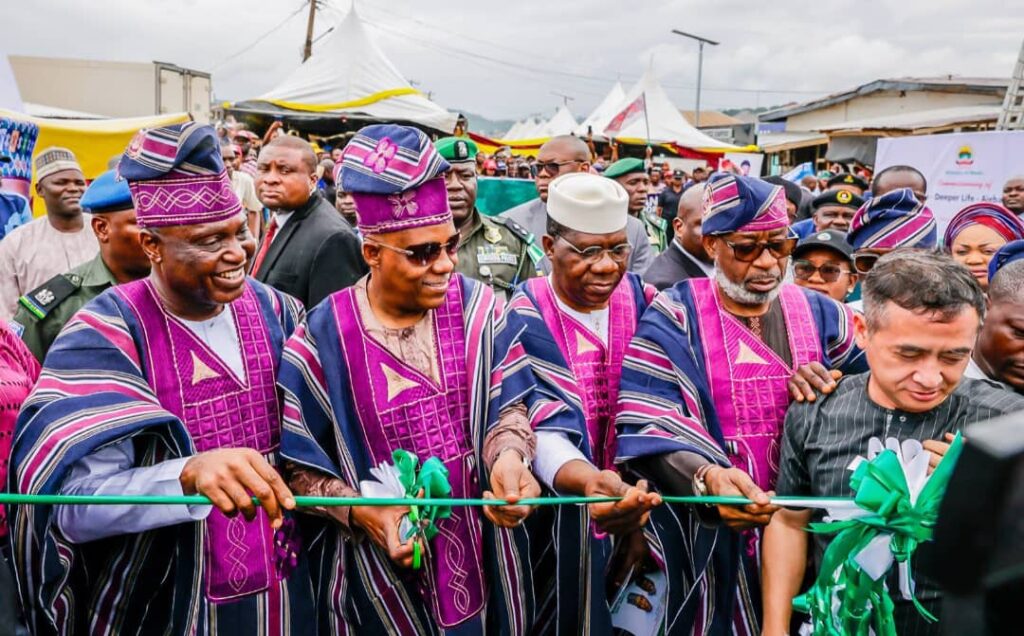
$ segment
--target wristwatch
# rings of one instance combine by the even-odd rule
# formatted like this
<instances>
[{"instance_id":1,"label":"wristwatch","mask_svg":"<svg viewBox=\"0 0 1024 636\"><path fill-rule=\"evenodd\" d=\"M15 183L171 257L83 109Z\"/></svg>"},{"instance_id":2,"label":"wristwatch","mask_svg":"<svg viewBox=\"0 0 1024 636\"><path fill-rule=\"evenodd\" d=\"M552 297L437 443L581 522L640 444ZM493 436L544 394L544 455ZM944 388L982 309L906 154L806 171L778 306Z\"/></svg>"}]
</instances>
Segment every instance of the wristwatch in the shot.
<instances>
[{"instance_id":1,"label":"wristwatch","mask_svg":"<svg viewBox=\"0 0 1024 636\"><path fill-rule=\"evenodd\" d=\"M712 463L702 465L695 471L692 482L693 493L698 496L707 496L709 493L705 480L706 474L713 468L717 466Z\"/></svg>"}]
</instances>

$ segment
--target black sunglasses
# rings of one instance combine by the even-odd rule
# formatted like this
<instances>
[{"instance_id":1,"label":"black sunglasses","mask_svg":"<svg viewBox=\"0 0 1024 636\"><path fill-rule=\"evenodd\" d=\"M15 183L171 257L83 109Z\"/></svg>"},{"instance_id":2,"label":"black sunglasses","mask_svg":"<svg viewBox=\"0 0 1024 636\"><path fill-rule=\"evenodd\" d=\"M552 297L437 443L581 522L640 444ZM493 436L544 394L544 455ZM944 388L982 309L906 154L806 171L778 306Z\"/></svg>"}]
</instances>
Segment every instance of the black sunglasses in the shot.
<instances>
[{"instance_id":1,"label":"black sunglasses","mask_svg":"<svg viewBox=\"0 0 1024 636\"><path fill-rule=\"evenodd\" d=\"M538 173L545 172L551 175L557 175L560 173L562 166L581 163L584 160L571 160L563 162L557 162L553 161L549 162L537 162L536 164Z\"/></svg>"},{"instance_id":2,"label":"black sunglasses","mask_svg":"<svg viewBox=\"0 0 1024 636\"><path fill-rule=\"evenodd\" d=\"M412 245L405 248L401 248L383 243L370 238L364 239L369 243L403 254L412 262L420 266L426 266L435 262L444 250L450 258L457 253L461 237L456 233L444 243L432 242Z\"/></svg>"},{"instance_id":3,"label":"black sunglasses","mask_svg":"<svg viewBox=\"0 0 1024 636\"><path fill-rule=\"evenodd\" d=\"M815 272L818 272L822 280L829 283L836 282L842 274L852 274L851 270L845 269L834 263L826 263L820 266L816 266L808 260L801 259L793 261L793 269L795 278L802 280L807 280L811 278Z\"/></svg>"},{"instance_id":4,"label":"black sunglasses","mask_svg":"<svg viewBox=\"0 0 1024 636\"><path fill-rule=\"evenodd\" d=\"M798 238L787 238L767 241L736 243L723 239L723 242L729 246L732 250L736 259L742 262L755 262L766 248L775 258L784 258L789 256L797 246Z\"/></svg>"},{"instance_id":5,"label":"black sunglasses","mask_svg":"<svg viewBox=\"0 0 1024 636\"><path fill-rule=\"evenodd\" d=\"M855 271L860 274L866 274L870 272L882 255L883 254L871 253L863 253L859 254L854 254L853 258Z\"/></svg>"}]
</instances>

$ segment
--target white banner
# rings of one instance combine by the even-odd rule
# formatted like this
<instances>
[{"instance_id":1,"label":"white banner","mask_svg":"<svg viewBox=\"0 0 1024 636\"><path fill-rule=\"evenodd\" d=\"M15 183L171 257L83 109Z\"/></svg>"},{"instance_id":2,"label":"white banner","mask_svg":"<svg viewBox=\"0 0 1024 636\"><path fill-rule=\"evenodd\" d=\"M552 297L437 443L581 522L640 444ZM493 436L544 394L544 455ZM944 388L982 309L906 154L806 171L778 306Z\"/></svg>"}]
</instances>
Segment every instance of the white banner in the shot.
<instances>
[{"instance_id":1,"label":"white banner","mask_svg":"<svg viewBox=\"0 0 1024 636\"><path fill-rule=\"evenodd\" d=\"M879 139L877 143L875 174L892 165L910 165L921 171L928 181L928 205L936 216L940 237L950 219L962 208L976 202L1001 202L1003 184L1011 177L1024 174L1024 131L994 131L974 133L960 133Z\"/></svg>"}]
</instances>

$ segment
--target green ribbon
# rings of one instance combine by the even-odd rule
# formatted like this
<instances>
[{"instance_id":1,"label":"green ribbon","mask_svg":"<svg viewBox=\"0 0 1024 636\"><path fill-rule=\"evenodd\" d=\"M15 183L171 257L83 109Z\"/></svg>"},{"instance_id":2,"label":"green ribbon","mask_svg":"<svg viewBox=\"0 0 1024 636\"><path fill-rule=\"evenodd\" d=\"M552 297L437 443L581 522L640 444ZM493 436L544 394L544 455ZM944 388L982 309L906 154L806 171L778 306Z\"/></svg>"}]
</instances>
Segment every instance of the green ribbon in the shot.
<instances>
[{"instance_id":1,"label":"green ribbon","mask_svg":"<svg viewBox=\"0 0 1024 636\"><path fill-rule=\"evenodd\" d=\"M932 538L942 498L963 445L962 437L958 434L913 503L899 456L888 448L872 460L861 462L849 481L855 493L854 503L871 514L839 521L810 524L810 532L835 536L824 553L817 578L809 591L793 599L794 610L810 614L814 636L866 636L872 628L877 636L896 636L893 614L894 604L886 588L884 575L875 580L856 563L857 555L880 535L889 535L889 548L896 564L905 563L911 592L914 584L908 565L919 544ZM912 600L919 613L928 621L937 621L911 593Z\"/></svg>"},{"instance_id":2,"label":"green ribbon","mask_svg":"<svg viewBox=\"0 0 1024 636\"><path fill-rule=\"evenodd\" d=\"M419 459L415 454L402 450L395 450L393 454L393 460L398 473L398 478L405 491L405 495L418 503L410 504L409 518L414 527L403 539L407 540L417 533L429 540L436 536L439 532L435 521L450 517L452 506L444 503L434 503L438 501L451 500L451 487L448 481L448 470L437 457L429 457L417 471ZM431 503L419 503L425 501Z\"/></svg>"}]
</instances>

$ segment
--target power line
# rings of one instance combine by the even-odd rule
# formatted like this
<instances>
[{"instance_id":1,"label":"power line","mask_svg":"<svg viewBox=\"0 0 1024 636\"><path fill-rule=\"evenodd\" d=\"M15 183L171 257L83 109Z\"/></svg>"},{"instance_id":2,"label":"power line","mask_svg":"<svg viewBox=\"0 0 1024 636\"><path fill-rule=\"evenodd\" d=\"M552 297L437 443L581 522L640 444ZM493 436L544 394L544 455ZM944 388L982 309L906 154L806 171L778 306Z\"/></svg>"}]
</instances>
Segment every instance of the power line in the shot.
<instances>
[{"instance_id":1,"label":"power line","mask_svg":"<svg viewBox=\"0 0 1024 636\"><path fill-rule=\"evenodd\" d=\"M364 22L383 31L400 36L404 39L439 52L472 60L483 61L526 73L555 76L592 82L609 83L623 79L630 81L639 80L638 76L619 74L616 79L605 76L596 76L516 63L467 50L422 39L411 33L364 18ZM777 94L790 94L823 95L832 92L831 90L760 89L740 88L726 88L702 87L703 91L711 92L756 94L760 93ZM688 90L696 90L696 85L686 85L662 83L665 88ZM530 79L537 79L531 74ZM416 20L422 24L426 23Z\"/></svg>"},{"instance_id":2,"label":"power line","mask_svg":"<svg viewBox=\"0 0 1024 636\"><path fill-rule=\"evenodd\" d=\"M273 27L258 37L247 46L217 63L211 67L211 72L221 67L225 64L233 60L252 49L283 26L307 7L304 1L297 9Z\"/></svg>"}]
</instances>

